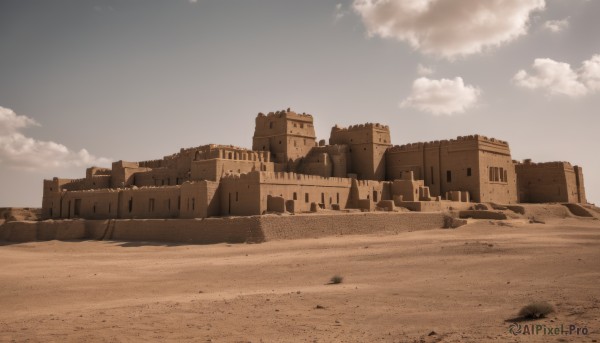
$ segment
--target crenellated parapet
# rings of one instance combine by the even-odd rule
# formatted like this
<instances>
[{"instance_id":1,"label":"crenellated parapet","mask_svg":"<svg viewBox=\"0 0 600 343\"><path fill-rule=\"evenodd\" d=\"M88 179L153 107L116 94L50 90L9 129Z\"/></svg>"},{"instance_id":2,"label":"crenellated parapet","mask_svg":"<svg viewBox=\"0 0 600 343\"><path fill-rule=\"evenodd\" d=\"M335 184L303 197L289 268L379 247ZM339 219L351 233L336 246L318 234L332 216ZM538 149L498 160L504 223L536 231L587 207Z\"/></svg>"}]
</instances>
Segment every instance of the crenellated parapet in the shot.
<instances>
[{"instance_id":1,"label":"crenellated parapet","mask_svg":"<svg viewBox=\"0 0 600 343\"><path fill-rule=\"evenodd\" d=\"M343 131L354 131L368 129L386 130L389 131L389 126L387 125L382 124L378 123L362 123L364 124L359 124L351 125L347 127L340 127L336 124L332 129L332 131L338 132Z\"/></svg>"},{"instance_id":2,"label":"crenellated parapet","mask_svg":"<svg viewBox=\"0 0 600 343\"><path fill-rule=\"evenodd\" d=\"M398 152L419 150L419 149L453 145L470 142L485 143L493 144L494 145L508 148L509 146L508 142L499 139L493 138L489 138L485 136L481 135L469 135L467 136L459 136L454 139L436 140L432 141L418 142L392 146L387 150L390 152Z\"/></svg>"},{"instance_id":3,"label":"crenellated parapet","mask_svg":"<svg viewBox=\"0 0 600 343\"><path fill-rule=\"evenodd\" d=\"M553 168L561 168L573 170L573 166L570 162L564 161L539 162L533 162L529 159L527 159L521 162L516 161L515 166L517 167L538 169Z\"/></svg>"},{"instance_id":4,"label":"crenellated parapet","mask_svg":"<svg viewBox=\"0 0 600 343\"><path fill-rule=\"evenodd\" d=\"M314 117L310 114L304 113L297 113L288 108L289 109L271 112L267 114L260 112L257 115L257 122L260 120L264 120L280 118L286 118L304 121L308 121L312 122Z\"/></svg>"}]
</instances>

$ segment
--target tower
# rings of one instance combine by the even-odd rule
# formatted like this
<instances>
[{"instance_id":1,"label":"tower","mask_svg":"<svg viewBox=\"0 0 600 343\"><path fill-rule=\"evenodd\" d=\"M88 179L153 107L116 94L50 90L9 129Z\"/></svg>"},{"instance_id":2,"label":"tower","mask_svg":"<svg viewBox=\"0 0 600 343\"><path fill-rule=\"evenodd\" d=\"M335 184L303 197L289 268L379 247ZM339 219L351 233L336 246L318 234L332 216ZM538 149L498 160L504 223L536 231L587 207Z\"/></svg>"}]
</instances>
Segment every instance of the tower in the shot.
<instances>
[{"instance_id":1,"label":"tower","mask_svg":"<svg viewBox=\"0 0 600 343\"><path fill-rule=\"evenodd\" d=\"M390 131L388 126L375 123L368 123L366 124L354 125L347 128L340 128L336 126L332 128L330 138L330 144L344 144L348 145L351 158L351 171L356 174L359 179L372 180L385 180L386 169L385 164L385 155L386 151L391 145Z\"/></svg>"},{"instance_id":2,"label":"tower","mask_svg":"<svg viewBox=\"0 0 600 343\"><path fill-rule=\"evenodd\" d=\"M259 113L256 119L254 136L252 149L256 151L270 151L274 158L274 162L279 164L281 169L285 171L294 171L300 159L306 156L312 147L316 147L316 139L312 115L308 114L298 114L288 109L284 111L272 112L268 114Z\"/></svg>"}]
</instances>

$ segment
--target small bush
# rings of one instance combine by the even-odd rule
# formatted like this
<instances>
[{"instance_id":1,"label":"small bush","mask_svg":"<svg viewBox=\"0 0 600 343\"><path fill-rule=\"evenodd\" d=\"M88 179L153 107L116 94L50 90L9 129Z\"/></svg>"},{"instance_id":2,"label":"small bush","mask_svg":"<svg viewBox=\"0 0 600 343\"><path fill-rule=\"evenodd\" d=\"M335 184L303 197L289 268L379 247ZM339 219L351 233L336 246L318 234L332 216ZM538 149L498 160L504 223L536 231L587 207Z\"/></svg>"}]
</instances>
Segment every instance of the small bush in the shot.
<instances>
[{"instance_id":1,"label":"small bush","mask_svg":"<svg viewBox=\"0 0 600 343\"><path fill-rule=\"evenodd\" d=\"M334 275L330 280L330 284L339 284L343 282L343 277L338 275Z\"/></svg>"},{"instance_id":2,"label":"small bush","mask_svg":"<svg viewBox=\"0 0 600 343\"><path fill-rule=\"evenodd\" d=\"M527 305L522 308L519 312L519 316L530 319L534 319L543 318L547 315L554 312L554 307L550 304L546 302L534 302Z\"/></svg>"}]
</instances>

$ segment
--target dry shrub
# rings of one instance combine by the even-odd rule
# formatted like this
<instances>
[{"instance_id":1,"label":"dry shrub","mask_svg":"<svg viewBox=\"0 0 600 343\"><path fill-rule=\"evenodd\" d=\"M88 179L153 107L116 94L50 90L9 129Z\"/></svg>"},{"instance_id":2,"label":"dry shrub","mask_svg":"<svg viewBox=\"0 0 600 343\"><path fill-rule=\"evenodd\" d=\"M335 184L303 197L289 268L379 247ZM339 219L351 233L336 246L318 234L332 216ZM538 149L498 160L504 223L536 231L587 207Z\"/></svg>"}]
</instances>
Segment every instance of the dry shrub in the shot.
<instances>
[{"instance_id":1,"label":"dry shrub","mask_svg":"<svg viewBox=\"0 0 600 343\"><path fill-rule=\"evenodd\" d=\"M519 312L519 316L530 319L534 319L543 318L547 315L554 312L554 307L550 304L546 302L533 302L523 307Z\"/></svg>"}]
</instances>

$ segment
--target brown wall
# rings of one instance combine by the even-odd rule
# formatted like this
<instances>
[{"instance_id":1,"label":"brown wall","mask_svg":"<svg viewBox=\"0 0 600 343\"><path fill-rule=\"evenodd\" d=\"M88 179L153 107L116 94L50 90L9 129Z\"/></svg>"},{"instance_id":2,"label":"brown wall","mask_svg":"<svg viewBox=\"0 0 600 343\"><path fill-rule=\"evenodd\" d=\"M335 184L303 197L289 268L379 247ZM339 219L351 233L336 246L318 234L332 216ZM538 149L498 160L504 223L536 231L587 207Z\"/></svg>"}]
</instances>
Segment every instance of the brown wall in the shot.
<instances>
[{"instance_id":1,"label":"brown wall","mask_svg":"<svg viewBox=\"0 0 600 343\"><path fill-rule=\"evenodd\" d=\"M266 150L271 152L274 157L275 162L287 164L287 169L294 169L299 159L307 155L311 148L316 146L316 139L312 116L307 114L298 114L289 110L272 113L265 115L261 113L256 117L252 149L257 151Z\"/></svg>"},{"instance_id":2,"label":"brown wall","mask_svg":"<svg viewBox=\"0 0 600 343\"><path fill-rule=\"evenodd\" d=\"M552 202L585 202L585 191L583 188L583 175L581 169L573 167L570 163L566 162L528 163L515 164L518 180L518 189L521 202L529 202L533 203Z\"/></svg>"},{"instance_id":3,"label":"brown wall","mask_svg":"<svg viewBox=\"0 0 600 343\"><path fill-rule=\"evenodd\" d=\"M274 163L272 162L246 160L218 159L214 159L197 161L192 162L191 173L191 180L197 181L198 180L203 180L218 181L224 175L228 173L247 173L253 171L265 171L274 172Z\"/></svg>"},{"instance_id":4,"label":"brown wall","mask_svg":"<svg viewBox=\"0 0 600 343\"><path fill-rule=\"evenodd\" d=\"M416 179L424 179L425 186L429 187L431 196L440 196L452 191L465 191L469 192L471 199L476 202L489 202L512 203L517 202L516 189L516 179L509 148L506 142L475 135L462 137L456 139L430 142L409 144L388 149L387 156L387 178L391 180L400 178L406 171L412 171ZM487 172L491 168L502 168L503 173L502 178L497 181L489 181ZM503 171L507 172L505 180Z\"/></svg>"},{"instance_id":5,"label":"brown wall","mask_svg":"<svg viewBox=\"0 0 600 343\"><path fill-rule=\"evenodd\" d=\"M334 215L314 214L290 216L272 216L233 218L177 219L92 220L71 220L32 222L11 222L0 226L0 240L14 242L27 242L41 240L105 239L131 241L152 241L196 244L258 242L282 239L291 239L314 238L335 235L368 234L375 232L387 232L392 233L441 228L444 222L444 215L440 213L355 213L357 214Z\"/></svg>"},{"instance_id":6,"label":"brown wall","mask_svg":"<svg viewBox=\"0 0 600 343\"><path fill-rule=\"evenodd\" d=\"M391 145L389 126L378 124L367 123L367 124L354 125L347 128L340 128L336 126L332 128L329 141L331 145L348 145L351 158L351 172L357 175L358 179L379 180L385 180L386 172L386 162L385 155L387 150Z\"/></svg>"}]
</instances>

